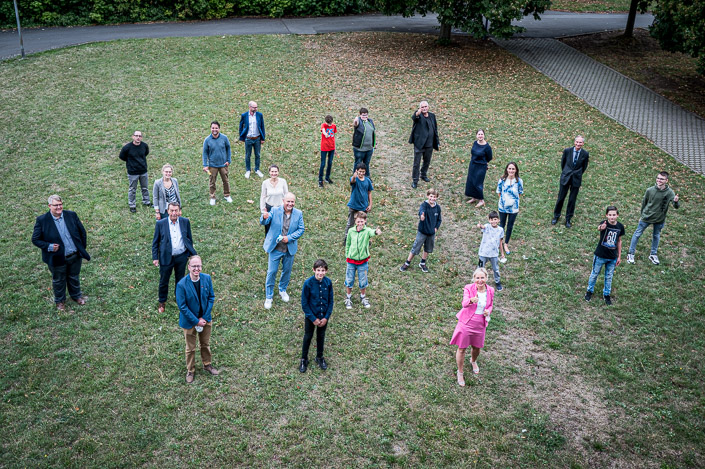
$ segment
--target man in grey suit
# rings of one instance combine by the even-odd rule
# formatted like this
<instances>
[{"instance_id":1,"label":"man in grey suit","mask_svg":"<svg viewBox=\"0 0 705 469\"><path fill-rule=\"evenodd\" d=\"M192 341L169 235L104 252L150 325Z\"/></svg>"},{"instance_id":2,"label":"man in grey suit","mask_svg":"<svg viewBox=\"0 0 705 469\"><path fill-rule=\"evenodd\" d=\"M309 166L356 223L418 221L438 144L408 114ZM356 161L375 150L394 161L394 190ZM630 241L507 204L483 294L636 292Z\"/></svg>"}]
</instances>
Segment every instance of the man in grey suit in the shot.
<instances>
[{"instance_id":1,"label":"man in grey suit","mask_svg":"<svg viewBox=\"0 0 705 469\"><path fill-rule=\"evenodd\" d=\"M412 188L416 188L418 184L419 178L427 182L431 182L427 175L431 161L433 149L439 150L439 142L436 119L434 114L430 112L428 102L423 101L419 104L419 108L412 116L413 125L409 143L414 144L414 157L412 173ZM423 165L420 164L423 158Z\"/></svg>"},{"instance_id":2,"label":"man in grey suit","mask_svg":"<svg viewBox=\"0 0 705 469\"><path fill-rule=\"evenodd\" d=\"M565 226L570 229L571 225L571 220L574 214L577 197L582 181L582 176L588 167L589 157L589 153L582 148L584 144L584 138L578 134L574 141L574 147L566 148L563 152L561 163L562 172L560 178L560 184L558 196L551 224L555 225L559 220L566 195L570 192L566 213Z\"/></svg>"}]
</instances>

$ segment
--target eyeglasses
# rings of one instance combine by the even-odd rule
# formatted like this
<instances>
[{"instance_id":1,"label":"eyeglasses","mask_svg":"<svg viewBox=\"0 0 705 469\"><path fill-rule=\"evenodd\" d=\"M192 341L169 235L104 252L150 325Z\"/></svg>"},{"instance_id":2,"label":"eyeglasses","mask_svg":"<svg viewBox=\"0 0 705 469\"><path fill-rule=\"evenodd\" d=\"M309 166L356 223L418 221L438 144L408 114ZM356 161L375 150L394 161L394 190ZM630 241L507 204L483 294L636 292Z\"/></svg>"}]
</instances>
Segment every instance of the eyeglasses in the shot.
<instances>
[{"instance_id":1,"label":"eyeglasses","mask_svg":"<svg viewBox=\"0 0 705 469\"><path fill-rule=\"evenodd\" d=\"M135 135L137 134L133 135L133 136L138 138L142 138L142 135Z\"/></svg>"},{"instance_id":2,"label":"eyeglasses","mask_svg":"<svg viewBox=\"0 0 705 469\"><path fill-rule=\"evenodd\" d=\"M190 269L197 270L202 270L202 265L193 265L189 266Z\"/></svg>"}]
</instances>

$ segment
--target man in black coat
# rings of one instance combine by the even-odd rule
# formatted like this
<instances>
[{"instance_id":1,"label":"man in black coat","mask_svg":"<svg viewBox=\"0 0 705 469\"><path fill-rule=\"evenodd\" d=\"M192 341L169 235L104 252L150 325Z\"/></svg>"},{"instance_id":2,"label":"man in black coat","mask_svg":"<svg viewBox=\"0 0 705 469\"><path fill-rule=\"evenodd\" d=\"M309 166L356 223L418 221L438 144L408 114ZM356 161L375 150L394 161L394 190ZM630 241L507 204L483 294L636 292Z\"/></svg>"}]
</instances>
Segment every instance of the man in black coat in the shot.
<instances>
[{"instance_id":1,"label":"man in black coat","mask_svg":"<svg viewBox=\"0 0 705 469\"><path fill-rule=\"evenodd\" d=\"M561 163L562 172L560 178L560 184L558 196L551 224L555 226L561 215L562 208L566 195L570 192L566 213L565 227L571 228L571 220L574 214L577 197L582 180L582 176L588 167L589 157L589 153L582 148L584 144L584 138L579 135L575 138L574 147L566 148L563 152Z\"/></svg>"},{"instance_id":2,"label":"man in black coat","mask_svg":"<svg viewBox=\"0 0 705 469\"><path fill-rule=\"evenodd\" d=\"M409 142L414 145L414 159L412 173L412 188L417 188L419 177L426 182L431 182L427 176L427 172L430 165L433 150L439 150L439 142L436 119L434 114L429 111L429 106L426 101L422 101L419 105L419 109L412 115L413 126ZM423 158L423 166L419 167Z\"/></svg>"},{"instance_id":3,"label":"man in black coat","mask_svg":"<svg viewBox=\"0 0 705 469\"><path fill-rule=\"evenodd\" d=\"M162 314L165 310L165 304L167 299L169 282L173 271L175 275L175 286L184 277L186 267L189 257L197 254L194 247L191 233L190 222L187 218L182 217L179 203L169 203L168 208L168 218L157 221L155 228L152 247L153 264L160 268L158 311Z\"/></svg>"},{"instance_id":4,"label":"man in black coat","mask_svg":"<svg viewBox=\"0 0 705 469\"><path fill-rule=\"evenodd\" d=\"M86 299L81 292L80 281L80 272L83 259L90 260L90 256L86 250L87 234L85 229L75 212L63 210L63 203L61 197L57 195L51 195L48 200L49 212L36 218L32 239L32 243L42 250L42 259L48 266L51 273L56 307L60 310L65 310L66 292L66 287L68 287L70 297L80 305L85 305Z\"/></svg>"}]
</instances>

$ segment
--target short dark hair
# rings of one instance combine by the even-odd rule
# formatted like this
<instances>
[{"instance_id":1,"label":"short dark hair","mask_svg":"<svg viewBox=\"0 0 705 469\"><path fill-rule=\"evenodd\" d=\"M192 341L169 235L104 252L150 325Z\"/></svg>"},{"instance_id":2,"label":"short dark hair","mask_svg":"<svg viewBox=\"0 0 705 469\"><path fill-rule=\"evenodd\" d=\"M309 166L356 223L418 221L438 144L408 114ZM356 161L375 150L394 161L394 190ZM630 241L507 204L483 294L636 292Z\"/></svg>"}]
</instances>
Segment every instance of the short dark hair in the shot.
<instances>
[{"instance_id":1,"label":"short dark hair","mask_svg":"<svg viewBox=\"0 0 705 469\"><path fill-rule=\"evenodd\" d=\"M605 214L609 213L611 211L616 211L618 215L619 213L617 207L613 205L611 205L606 208Z\"/></svg>"},{"instance_id":2,"label":"short dark hair","mask_svg":"<svg viewBox=\"0 0 705 469\"><path fill-rule=\"evenodd\" d=\"M495 218L499 218L499 216L498 212L493 210L494 211L489 212L488 217L490 220Z\"/></svg>"},{"instance_id":3,"label":"short dark hair","mask_svg":"<svg viewBox=\"0 0 705 469\"><path fill-rule=\"evenodd\" d=\"M356 171L360 169L366 169L366 165L364 163L360 162L355 167L355 169Z\"/></svg>"},{"instance_id":4,"label":"short dark hair","mask_svg":"<svg viewBox=\"0 0 705 469\"><path fill-rule=\"evenodd\" d=\"M181 207L180 203L176 202L169 202L167 208L167 210L169 206L175 206L180 209L181 209Z\"/></svg>"},{"instance_id":5,"label":"short dark hair","mask_svg":"<svg viewBox=\"0 0 705 469\"><path fill-rule=\"evenodd\" d=\"M659 175L665 177L667 180L669 177L669 173L665 171L663 171L659 173Z\"/></svg>"},{"instance_id":6,"label":"short dark hair","mask_svg":"<svg viewBox=\"0 0 705 469\"><path fill-rule=\"evenodd\" d=\"M333 121L333 117L330 115L326 115L325 118L325 122L329 124L331 124Z\"/></svg>"},{"instance_id":7,"label":"short dark hair","mask_svg":"<svg viewBox=\"0 0 705 469\"><path fill-rule=\"evenodd\" d=\"M276 168L278 170L280 169L278 165L276 164L271 164L268 169L271 170L272 168Z\"/></svg>"},{"instance_id":8,"label":"short dark hair","mask_svg":"<svg viewBox=\"0 0 705 469\"><path fill-rule=\"evenodd\" d=\"M364 114L369 114L369 112L367 108L363 107L361 109L360 107L359 114L361 114L366 113Z\"/></svg>"},{"instance_id":9,"label":"short dark hair","mask_svg":"<svg viewBox=\"0 0 705 469\"><path fill-rule=\"evenodd\" d=\"M328 266L325 260L321 259L319 259L314 262L313 267L314 270L318 268L323 268L327 271L328 270Z\"/></svg>"},{"instance_id":10,"label":"short dark hair","mask_svg":"<svg viewBox=\"0 0 705 469\"><path fill-rule=\"evenodd\" d=\"M212 126L214 124L218 126L219 129L221 126L219 122L214 120L215 121L212 121L210 125Z\"/></svg>"}]
</instances>

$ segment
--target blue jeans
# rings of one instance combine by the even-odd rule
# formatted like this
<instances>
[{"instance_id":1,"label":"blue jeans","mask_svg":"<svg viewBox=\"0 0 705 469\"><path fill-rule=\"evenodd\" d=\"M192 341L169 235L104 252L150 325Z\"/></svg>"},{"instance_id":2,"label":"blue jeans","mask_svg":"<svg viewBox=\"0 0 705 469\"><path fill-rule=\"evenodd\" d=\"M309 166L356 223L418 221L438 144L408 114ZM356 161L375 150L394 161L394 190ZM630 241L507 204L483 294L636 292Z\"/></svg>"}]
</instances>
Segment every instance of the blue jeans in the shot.
<instances>
[{"instance_id":1,"label":"blue jeans","mask_svg":"<svg viewBox=\"0 0 705 469\"><path fill-rule=\"evenodd\" d=\"M493 271L495 284L500 284L500 277L498 257L490 257L478 256L480 262L478 263L480 267L487 267L487 263L490 263Z\"/></svg>"},{"instance_id":2,"label":"blue jeans","mask_svg":"<svg viewBox=\"0 0 705 469\"><path fill-rule=\"evenodd\" d=\"M289 283L294 260L294 256L275 249L269 253L268 268L266 279L266 298L270 299L273 298L274 291L275 277L281 260L282 267L282 271L279 283L279 292L286 291Z\"/></svg>"},{"instance_id":3,"label":"blue jeans","mask_svg":"<svg viewBox=\"0 0 705 469\"><path fill-rule=\"evenodd\" d=\"M255 156L255 171L258 171L260 168L260 158L261 142L260 138L253 139L247 138L245 140L245 159L246 171L251 171L251 157L252 149L254 146Z\"/></svg>"},{"instance_id":4,"label":"blue jeans","mask_svg":"<svg viewBox=\"0 0 705 469\"><path fill-rule=\"evenodd\" d=\"M324 169L326 165L326 156L327 158L327 162L326 179L329 179L330 177L332 166L332 161L336 150L331 150L329 151L321 151L321 158L318 178L319 182L323 182L323 175Z\"/></svg>"},{"instance_id":5,"label":"blue jeans","mask_svg":"<svg viewBox=\"0 0 705 469\"><path fill-rule=\"evenodd\" d=\"M604 278L604 284L603 295L610 295L612 279L616 265L617 259L607 259L596 256L594 256L592 271L590 275L587 290L593 294L597 278L604 264L605 269Z\"/></svg>"},{"instance_id":6,"label":"blue jeans","mask_svg":"<svg viewBox=\"0 0 705 469\"><path fill-rule=\"evenodd\" d=\"M354 284L355 276L355 272L357 272L358 278L358 285L361 290L367 288L368 284L368 262L363 263L365 264L358 265L347 263L345 278L345 283L344 283L347 288L352 288Z\"/></svg>"},{"instance_id":7,"label":"blue jeans","mask_svg":"<svg viewBox=\"0 0 705 469\"><path fill-rule=\"evenodd\" d=\"M355 156L355 161L353 171L354 172L357 167L359 163L364 163L366 168L367 177L371 177L370 168L369 166L374 149L367 151L361 151L353 148L354 158Z\"/></svg>"},{"instance_id":8,"label":"blue jeans","mask_svg":"<svg viewBox=\"0 0 705 469\"><path fill-rule=\"evenodd\" d=\"M651 254L656 256L657 252L660 240L660 234L663 227L665 223L650 223L640 220L631 240L629 249L628 253L633 255L635 252L637 243L639 239L645 230L649 225L653 225L653 235L651 249L650 255Z\"/></svg>"}]
</instances>

